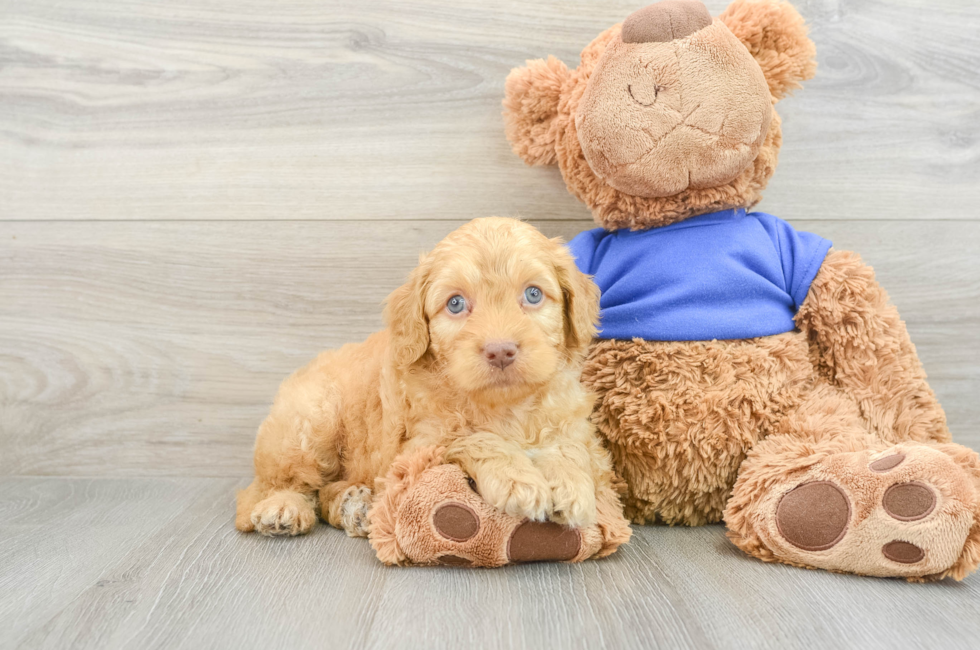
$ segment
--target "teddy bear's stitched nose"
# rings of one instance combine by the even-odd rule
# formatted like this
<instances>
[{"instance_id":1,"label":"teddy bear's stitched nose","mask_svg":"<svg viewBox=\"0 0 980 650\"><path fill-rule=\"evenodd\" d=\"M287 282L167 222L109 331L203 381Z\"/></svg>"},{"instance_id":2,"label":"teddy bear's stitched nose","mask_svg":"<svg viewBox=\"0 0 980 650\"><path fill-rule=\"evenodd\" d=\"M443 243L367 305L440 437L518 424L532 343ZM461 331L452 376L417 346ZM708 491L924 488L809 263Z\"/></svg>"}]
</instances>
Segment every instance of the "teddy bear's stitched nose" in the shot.
<instances>
[{"instance_id":1,"label":"teddy bear's stitched nose","mask_svg":"<svg viewBox=\"0 0 980 650\"><path fill-rule=\"evenodd\" d=\"M711 24L712 20L707 8L700 0L663 0L634 12L623 22L621 36L623 43L640 43L667 42L687 36Z\"/></svg>"}]
</instances>

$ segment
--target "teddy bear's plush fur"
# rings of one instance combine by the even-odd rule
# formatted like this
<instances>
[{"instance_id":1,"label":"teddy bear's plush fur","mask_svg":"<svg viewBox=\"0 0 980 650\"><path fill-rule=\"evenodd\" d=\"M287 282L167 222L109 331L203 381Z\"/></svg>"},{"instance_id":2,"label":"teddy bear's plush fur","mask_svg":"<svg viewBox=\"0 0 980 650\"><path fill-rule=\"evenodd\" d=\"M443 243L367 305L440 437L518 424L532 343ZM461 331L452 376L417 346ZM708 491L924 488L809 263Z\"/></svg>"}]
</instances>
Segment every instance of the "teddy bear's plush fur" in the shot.
<instances>
[{"instance_id":1,"label":"teddy bear's plush fur","mask_svg":"<svg viewBox=\"0 0 980 650\"><path fill-rule=\"evenodd\" d=\"M494 567L512 563L535 561L557 561L576 562L608 556L629 540L631 533L628 522L623 518L619 491L600 485L596 492L597 524L571 529L553 522L539 522L509 515L490 505L475 489L461 467L447 462L444 448L428 447L403 455L394 461L386 477L376 482L377 496L370 512L371 529L370 540L381 562L392 565L446 565Z\"/></svg>"},{"instance_id":2,"label":"teddy bear's plush fur","mask_svg":"<svg viewBox=\"0 0 980 650\"><path fill-rule=\"evenodd\" d=\"M626 515L634 521L697 525L724 519L730 539L744 551L763 560L836 571L922 580L965 577L980 563L980 460L975 452L950 442L946 421L898 313L868 267L855 253L830 249L795 317L796 331L753 339L694 341L596 340L590 352L582 379L599 396L594 418L628 487ZM531 165L558 165L569 190L590 208L597 223L607 230L657 228L706 213L755 206L774 171L782 139L776 103L815 72L814 47L796 10L778 0L736 0L715 20L697 0L666 0L641 10L601 34L582 51L580 66L573 70L554 58L530 61L507 78L504 106L507 136L515 152Z\"/></svg>"}]
</instances>

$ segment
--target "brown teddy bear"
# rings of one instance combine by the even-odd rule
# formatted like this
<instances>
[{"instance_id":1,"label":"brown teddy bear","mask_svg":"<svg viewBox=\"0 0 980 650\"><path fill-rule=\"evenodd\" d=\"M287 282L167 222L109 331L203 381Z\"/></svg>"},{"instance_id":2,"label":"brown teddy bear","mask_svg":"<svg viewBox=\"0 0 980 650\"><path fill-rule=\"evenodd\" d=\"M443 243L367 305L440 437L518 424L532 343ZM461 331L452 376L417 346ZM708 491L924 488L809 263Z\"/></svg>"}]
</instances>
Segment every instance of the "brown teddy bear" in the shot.
<instances>
[{"instance_id":1,"label":"brown teddy bear","mask_svg":"<svg viewBox=\"0 0 980 650\"><path fill-rule=\"evenodd\" d=\"M774 171L782 138L776 103L815 71L814 49L801 16L788 4L774 0L736 0L716 19L698 0L664 0L640 10L604 32L583 50L579 67L571 71L556 58L531 61L508 76L504 103L507 135L515 151L530 165L558 165L569 190L589 207L601 229L581 234L571 244L581 268L594 276L602 291L602 332L592 347L583 380L599 396L594 417L628 486L625 514L633 521L696 525L725 520L729 538L744 551L765 561L860 574L924 580L965 577L980 563L980 460L974 451L951 442L946 422L897 310L857 254L835 249L819 236L799 232L773 215L749 212Z\"/></svg>"}]
</instances>

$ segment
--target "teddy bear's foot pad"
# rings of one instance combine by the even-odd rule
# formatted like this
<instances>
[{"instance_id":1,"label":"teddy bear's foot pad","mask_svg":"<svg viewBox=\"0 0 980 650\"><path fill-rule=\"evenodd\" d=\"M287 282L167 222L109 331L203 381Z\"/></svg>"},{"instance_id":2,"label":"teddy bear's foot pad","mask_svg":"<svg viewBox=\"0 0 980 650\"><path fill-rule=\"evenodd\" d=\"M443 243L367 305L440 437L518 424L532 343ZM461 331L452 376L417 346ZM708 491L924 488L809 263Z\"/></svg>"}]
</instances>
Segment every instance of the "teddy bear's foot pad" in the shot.
<instances>
[{"instance_id":1,"label":"teddy bear's foot pad","mask_svg":"<svg viewBox=\"0 0 980 650\"><path fill-rule=\"evenodd\" d=\"M464 542L476 535L480 528L480 519L473 509L461 503L450 502L439 506L433 514L433 525L439 535L446 539L458 542Z\"/></svg>"},{"instance_id":2,"label":"teddy bear's foot pad","mask_svg":"<svg viewBox=\"0 0 980 650\"><path fill-rule=\"evenodd\" d=\"M851 512L849 500L841 489L829 481L818 481L803 484L786 493L780 500L776 510L776 525L781 536L798 548L809 551L821 551L831 548L842 540L846 532Z\"/></svg>"},{"instance_id":3,"label":"teddy bear's foot pad","mask_svg":"<svg viewBox=\"0 0 980 650\"><path fill-rule=\"evenodd\" d=\"M582 545L582 537L579 530L568 528L552 522L543 522L525 521L515 528L508 541L507 554L510 562L560 561L570 561L578 556Z\"/></svg>"},{"instance_id":4,"label":"teddy bear's foot pad","mask_svg":"<svg viewBox=\"0 0 980 650\"><path fill-rule=\"evenodd\" d=\"M961 555L974 522L977 494L969 473L940 450L924 445L911 445L880 454L861 452L832 455L783 487L773 512L774 535L771 549L777 557L791 563L870 575L917 577L939 574L953 565Z\"/></svg>"}]
</instances>

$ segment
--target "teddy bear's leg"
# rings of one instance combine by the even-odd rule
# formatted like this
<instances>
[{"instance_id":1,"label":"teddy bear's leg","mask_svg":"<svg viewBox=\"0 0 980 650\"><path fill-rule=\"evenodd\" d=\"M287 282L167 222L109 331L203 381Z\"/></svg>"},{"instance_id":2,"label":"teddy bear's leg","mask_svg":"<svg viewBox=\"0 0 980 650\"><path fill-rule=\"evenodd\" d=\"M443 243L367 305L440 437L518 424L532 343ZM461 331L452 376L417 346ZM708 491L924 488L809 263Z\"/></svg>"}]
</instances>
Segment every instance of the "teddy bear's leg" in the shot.
<instances>
[{"instance_id":1,"label":"teddy bear's leg","mask_svg":"<svg viewBox=\"0 0 980 650\"><path fill-rule=\"evenodd\" d=\"M814 568L876 576L894 576L917 580L966 577L980 562L980 459L976 452L957 444L913 441L889 443L867 433L855 403L837 389L823 383L814 389L798 410L784 418L774 435L758 443L744 461L724 515L729 537L739 548L761 559Z\"/></svg>"},{"instance_id":2,"label":"teddy bear's leg","mask_svg":"<svg viewBox=\"0 0 980 650\"><path fill-rule=\"evenodd\" d=\"M810 342L811 363L826 380L844 391L860 405L862 421L870 432L880 439L894 441L950 442L951 438L943 410L927 381L925 372L899 313L875 278L874 271L853 252L831 249L823 263L796 318L797 325Z\"/></svg>"},{"instance_id":3,"label":"teddy bear's leg","mask_svg":"<svg viewBox=\"0 0 980 650\"><path fill-rule=\"evenodd\" d=\"M410 565L448 565L494 567L512 563L538 561L557 561L578 562L589 558L609 555L629 539L630 531L615 491L605 486L597 492L598 524L574 530L552 522L538 522L508 515L487 503L480 495L459 466L445 463L441 449L425 448L401 456L392 464L389 474L376 485L377 496L370 511L371 531L369 537L379 559L387 564Z\"/></svg>"}]
</instances>

